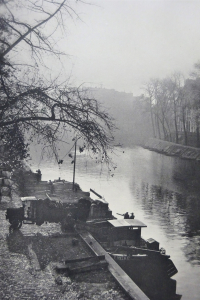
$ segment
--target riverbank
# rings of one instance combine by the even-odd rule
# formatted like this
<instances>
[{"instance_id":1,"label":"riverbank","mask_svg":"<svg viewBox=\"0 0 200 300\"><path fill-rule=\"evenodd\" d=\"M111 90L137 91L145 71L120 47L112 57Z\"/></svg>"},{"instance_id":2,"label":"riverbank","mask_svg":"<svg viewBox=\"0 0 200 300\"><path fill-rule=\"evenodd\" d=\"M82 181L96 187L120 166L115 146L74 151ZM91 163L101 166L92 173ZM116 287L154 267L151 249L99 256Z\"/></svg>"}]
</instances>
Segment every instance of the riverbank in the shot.
<instances>
[{"instance_id":1,"label":"riverbank","mask_svg":"<svg viewBox=\"0 0 200 300\"><path fill-rule=\"evenodd\" d=\"M70 232L63 234L59 224L53 223L49 223L38 226L34 224L24 224L20 230L9 233L9 223L5 217L5 212L8 207L20 207L22 204L19 196L30 196L36 189L41 197L51 185L47 182L39 183L33 173L23 170L24 177L16 184L11 178L7 178L10 184L11 192L10 196L2 196L0 204L0 266L1 270L0 279L0 299L18 300L27 299L57 299L61 300L88 299L94 299L127 300L129 299L115 281L107 269L99 269L86 273L82 273L68 277L63 274L56 274L55 269L56 263L65 261L67 259L75 259L80 256L84 258L91 254L81 239L78 238L76 233ZM68 196L72 195L72 184L69 182L69 187ZM74 237L79 240L78 244L73 246L72 241ZM82 192L85 195L80 189L76 194L78 198ZM7 173L7 177L14 176L18 176ZM56 188L60 189L59 180ZM21 191L18 187L23 188Z\"/></svg>"},{"instance_id":2,"label":"riverbank","mask_svg":"<svg viewBox=\"0 0 200 300\"><path fill-rule=\"evenodd\" d=\"M186 146L170 142L157 139L153 138L150 138L142 147L146 149L160 153L165 155L178 157L182 159L200 161L200 149L188 146Z\"/></svg>"}]
</instances>

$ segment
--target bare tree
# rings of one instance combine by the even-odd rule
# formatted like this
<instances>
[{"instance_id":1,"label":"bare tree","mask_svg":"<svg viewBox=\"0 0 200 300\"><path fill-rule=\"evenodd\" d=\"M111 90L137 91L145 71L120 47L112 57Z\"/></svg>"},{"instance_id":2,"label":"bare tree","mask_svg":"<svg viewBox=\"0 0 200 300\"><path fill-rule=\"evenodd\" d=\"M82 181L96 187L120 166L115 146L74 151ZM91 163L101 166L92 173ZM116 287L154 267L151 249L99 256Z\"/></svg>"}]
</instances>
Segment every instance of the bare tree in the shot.
<instances>
[{"instance_id":1,"label":"bare tree","mask_svg":"<svg viewBox=\"0 0 200 300\"><path fill-rule=\"evenodd\" d=\"M190 79L186 80L186 83L184 89L184 97L186 105L186 113L189 112L190 114L190 120L187 119L189 118L184 118L186 119L186 123L190 121L196 125L196 147L200 147L200 80L198 76L196 79Z\"/></svg>"},{"instance_id":2,"label":"bare tree","mask_svg":"<svg viewBox=\"0 0 200 300\"><path fill-rule=\"evenodd\" d=\"M150 102L152 119L152 123L155 129L155 133L158 138L163 139L167 139L171 135L169 121L168 115L169 111L168 92L166 85L164 80L155 79L151 79L147 85L146 91L147 93L147 97L149 98Z\"/></svg>"},{"instance_id":3,"label":"bare tree","mask_svg":"<svg viewBox=\"0 0 200 300\"><path fill-rule=\"evenodd\" d=\"M182 75L178 73L174 73L171 77L169 77L162 79L151 79L147 85L146 91L148 96L150 100L152 119L153 124L155 124L156 131L159 137L160 138L165 140L172 141L173 139L173 135L175 135L175 142L177 143L179 142L178 127L178 119L179 121L183 112L182 108L185 104L183 95L184 79ZM152 118L154 114L154 119Z\"/></svg>"},{"instance_id":4,"label":"bare tree","mask_svg":"<svg viewBox=\"0 0 200 300\"><path fill-rule=\"evenodd\" d=\"M147 82L145 89L144 89L147 95L147 97L149 105L150 114L151 118L151 122L153 133L153 137L156 138L155 125L154 114L153 110L154 104L154 87L151 83L150 81L148 84Z\"/></svg>"},{"instance_id":5,"label":"bare tree","mask_svg":"<svg viewBox=\"0 0 200 300\"><path fill-rule=\"evenodd\" d=\"M60 27L64 33L65 27L65 21L68 15L70 18L77 17L75 10L67 0L19 0L15 1L5 0L0 0L0 5L3 13L0 17L0 26L1 30L0 39L0 131L5 139L7 131L16 128L22 137L29 136L30 139L41 136L46 145L51 145L55 149L56 142L66 139L68 133L72 131L78 138L82 138L83 142L83 147L91 150L95 153L100 151L107 162L109 160L108 149L112 148L113 137L112 132L115 127L112 119L104 109L100 107L97 101L81 87L77 88L71 87L65 82L60 83L58 79L45 79L41 73L41 66L49 67L45 64L46 55L52 55L57 59L66 54L56 47L55 34ZM28 55L28 62L22 54Z\"/></svg>"}]
</instances>

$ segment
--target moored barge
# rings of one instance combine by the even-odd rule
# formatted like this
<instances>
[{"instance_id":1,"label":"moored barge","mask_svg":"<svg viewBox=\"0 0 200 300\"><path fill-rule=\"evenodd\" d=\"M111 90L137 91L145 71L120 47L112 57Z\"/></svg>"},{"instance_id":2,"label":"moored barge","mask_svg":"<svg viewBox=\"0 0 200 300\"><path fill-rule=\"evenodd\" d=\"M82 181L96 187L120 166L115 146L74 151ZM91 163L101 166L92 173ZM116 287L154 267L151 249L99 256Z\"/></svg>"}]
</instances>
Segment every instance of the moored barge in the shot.
<instances>
[{"instance_id":1,"label":"moored barge","mask_svg":"<svg viewBox=\"0 0 200 300\"><path fill-rule=\"evenodd\" d=\"M147 227L143 222L136 219L115 219L111 220L88 221L87 223L78 222L76 226L82 230L86 230L91 233L94 237L110 255L143 291L150 299L157 300L163 299L164 300L180 299L182 297L176 294L176 281L170 278L178 272L178 271L171 259L164 249L159 247L159 243L152 238L145 240L141 237L141 229Z\"/></svg>"},{"instance_id":2,"label":"moored barge","mask_svg":"<svg viewBox=\"0 0 200 300\"><path fill-rule=\"evenodd\" d=\"M22 207L18 208L8 208L6 216L11 225L11 229L19 229L23 223L36 223L38 226L45 222L59 222L64 229L73 229L74 227L80 230L85 230L91 233L92 235L140 288L153 300L162 299L164 300L181 299L176 293L176 281L171 279L178 271L171 260L169 255L166 254L164 249L159 247L159 243L153 239L144 240L141 235L142 228L148 227L144 223L136 219L116 219L110 210L107 202L102 199L93 200L86 194L75 201L68 201L66 194L68 182L61 181L53 183L53 192L59 187L61 191L58 195L51 193L45 193L46 197L36 197L30 196L22 198ZM64 196L66 201L63 203Z\"/></svg>"}]
</instances>

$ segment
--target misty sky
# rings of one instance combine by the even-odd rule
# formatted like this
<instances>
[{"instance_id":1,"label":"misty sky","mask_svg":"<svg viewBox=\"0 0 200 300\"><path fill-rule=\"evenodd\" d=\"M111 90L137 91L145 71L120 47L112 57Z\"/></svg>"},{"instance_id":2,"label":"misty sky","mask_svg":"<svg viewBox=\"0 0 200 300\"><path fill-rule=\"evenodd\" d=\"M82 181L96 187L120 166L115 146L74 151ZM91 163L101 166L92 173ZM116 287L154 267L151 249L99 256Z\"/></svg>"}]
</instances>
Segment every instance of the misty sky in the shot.
<instances>
[{"instance_id":1,"label":"misty sky","mask_svg":"<svg viewBox=\"0 0 200 300\"><path fill-rule=\"evenodd\" d=\"M85 86L95 86L107 88L112 88L119 91L131 92L135 95L142 94L142 85L151 78L168 76L175 71L181 72L188 76L193 67L194 63L200 60L200 1L156 0L158 1L149 0L145 1L137 0L90 0L91 5L77 5L77 11L82 21L75 21L74 23L69 20L67 31L67 37L62 41L62 45L67 53L71 55L68 61L68 70L72 72L74 83L79 84L85 82Z\"/></svg>"}]
</instances>

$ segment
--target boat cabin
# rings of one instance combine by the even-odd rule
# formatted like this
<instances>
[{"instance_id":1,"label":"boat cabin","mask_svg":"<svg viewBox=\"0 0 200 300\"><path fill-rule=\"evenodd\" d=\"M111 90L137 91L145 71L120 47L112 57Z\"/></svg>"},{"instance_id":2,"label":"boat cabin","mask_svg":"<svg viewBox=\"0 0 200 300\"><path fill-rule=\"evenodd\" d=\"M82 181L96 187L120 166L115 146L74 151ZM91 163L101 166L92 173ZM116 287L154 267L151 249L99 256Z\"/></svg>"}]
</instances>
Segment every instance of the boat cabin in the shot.
<instances>
[{"instance_id":1,"label":"boat cabin","mask_svg":"<svg viewBox=\"0 0 200 300\"><path fill-rule=\"evenodd\" d=\"M141 228L146 227L147 227L144 223L136 219L116 219L114 220L109 220L107 221L109 225L109 239L112 247L113 246L135 246L139 247L141 243Z\"/></svg>"}]
</instances>

